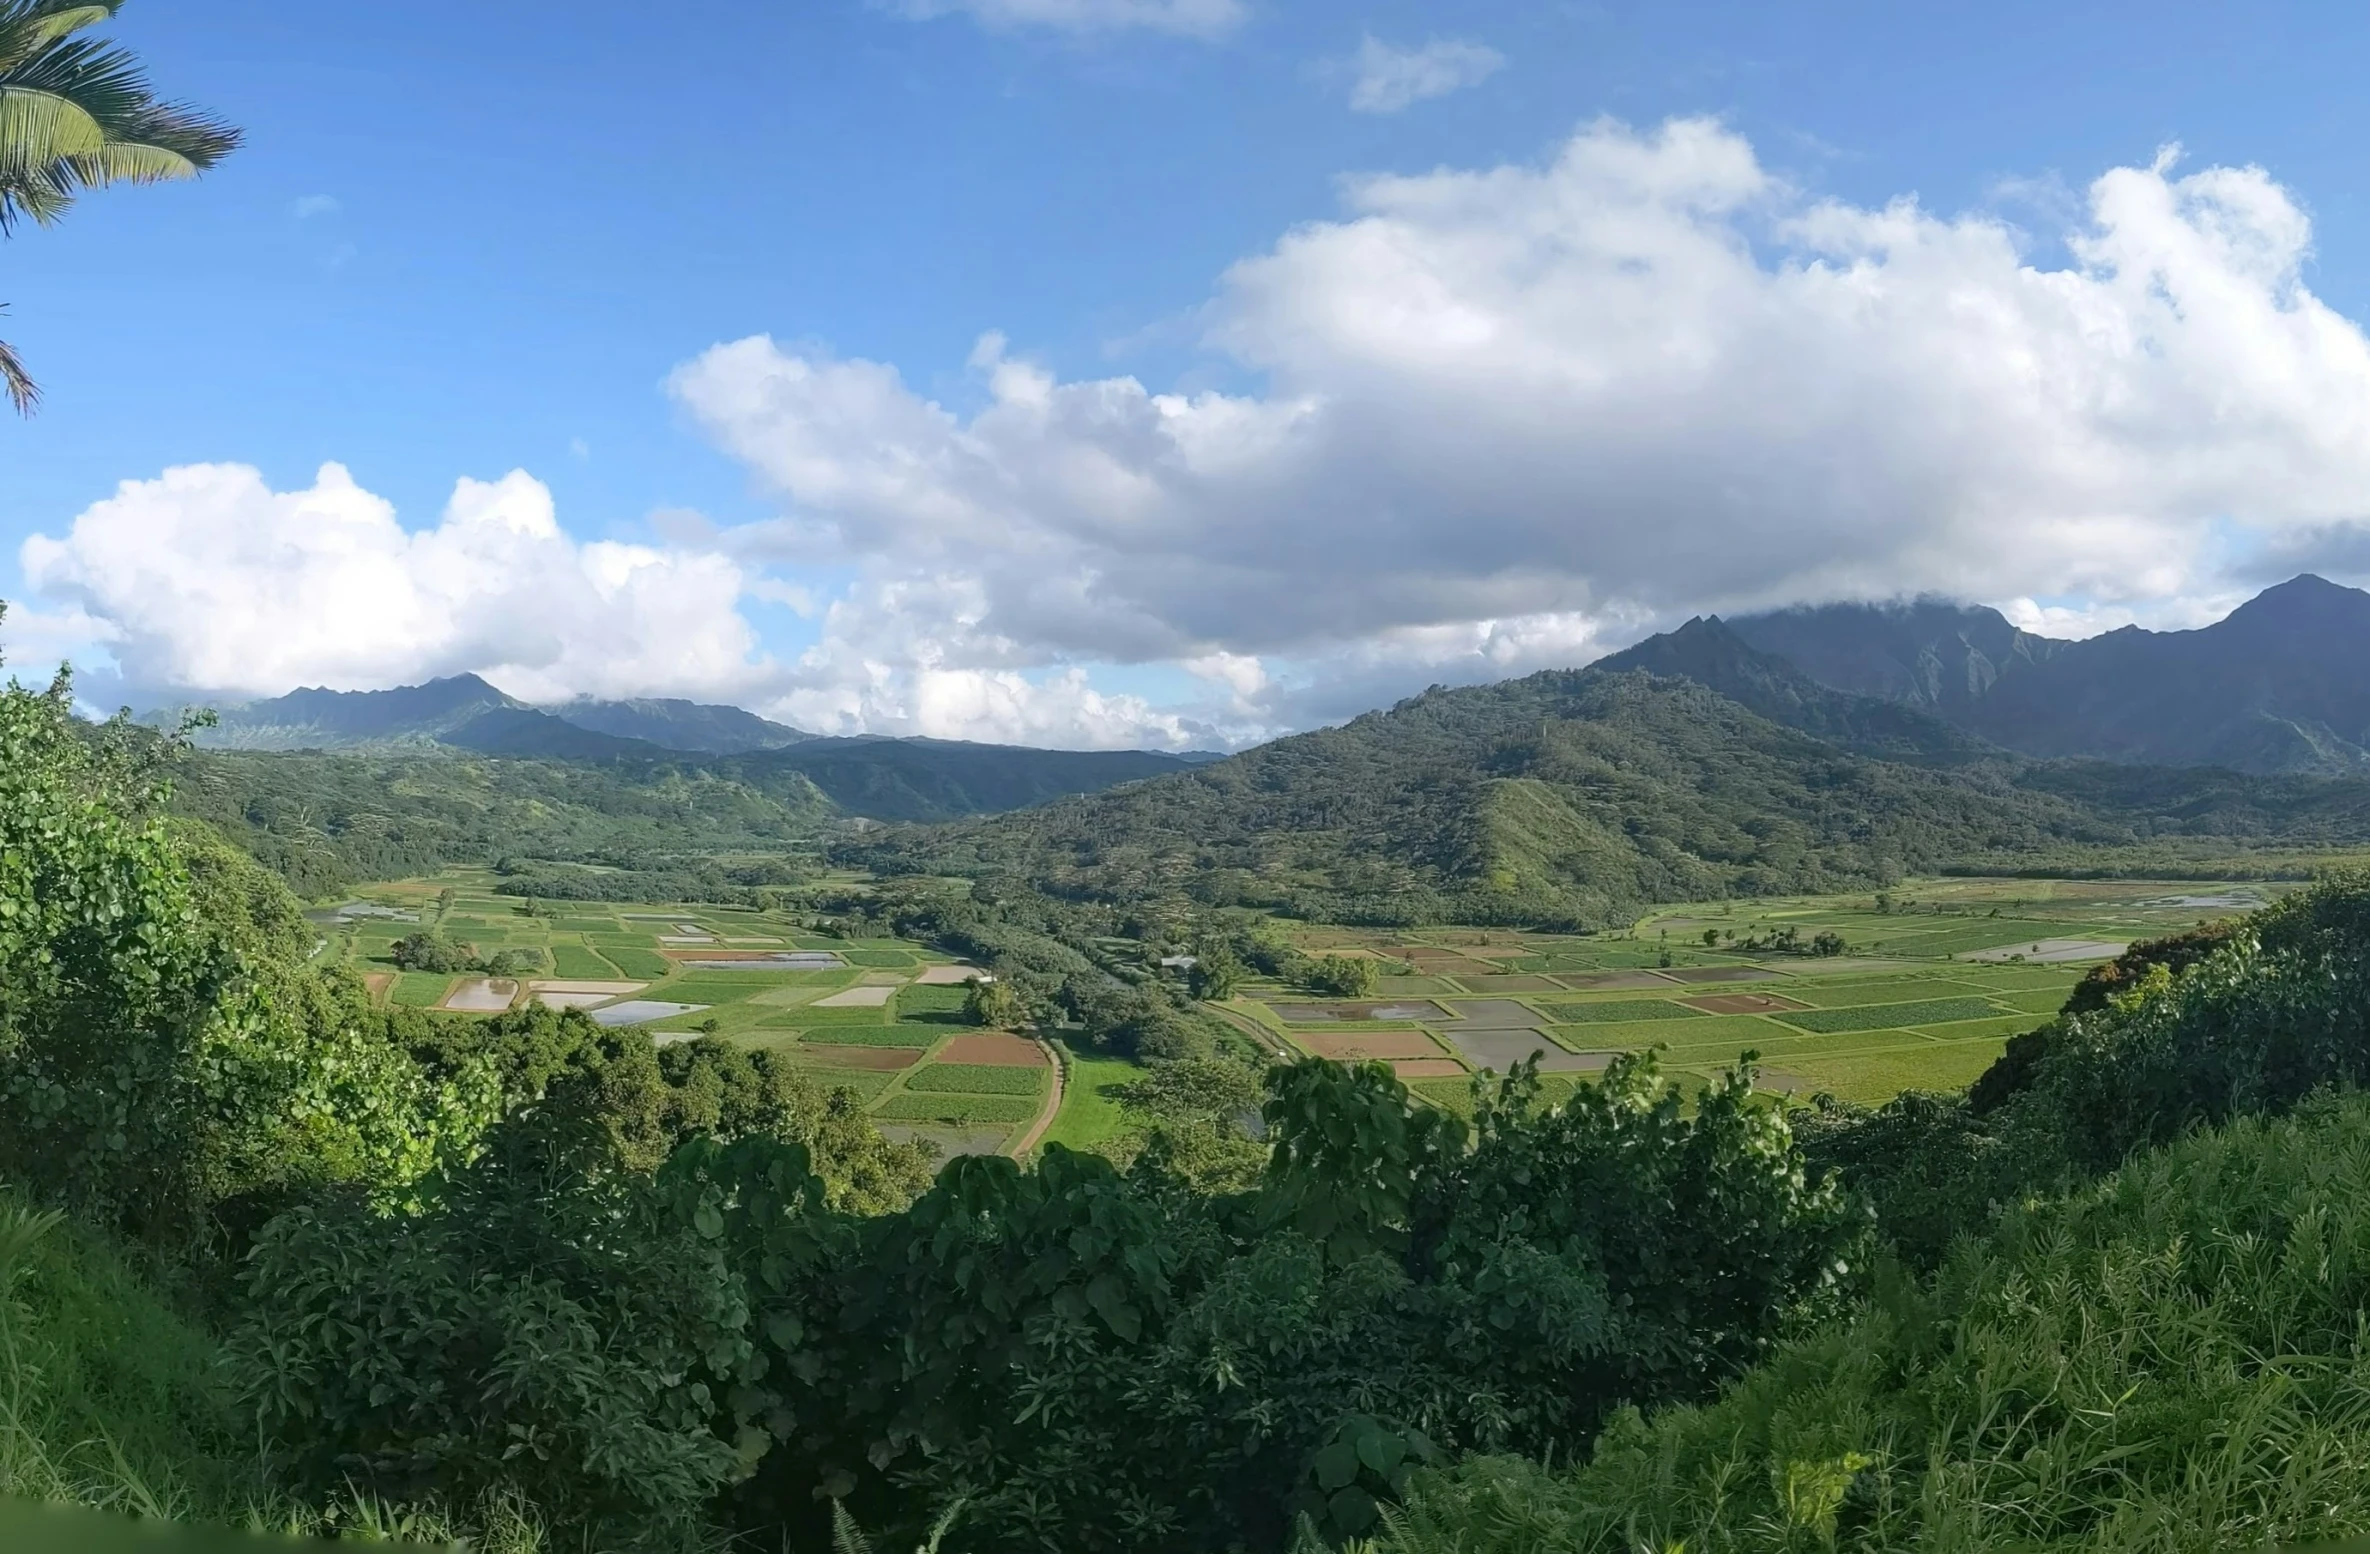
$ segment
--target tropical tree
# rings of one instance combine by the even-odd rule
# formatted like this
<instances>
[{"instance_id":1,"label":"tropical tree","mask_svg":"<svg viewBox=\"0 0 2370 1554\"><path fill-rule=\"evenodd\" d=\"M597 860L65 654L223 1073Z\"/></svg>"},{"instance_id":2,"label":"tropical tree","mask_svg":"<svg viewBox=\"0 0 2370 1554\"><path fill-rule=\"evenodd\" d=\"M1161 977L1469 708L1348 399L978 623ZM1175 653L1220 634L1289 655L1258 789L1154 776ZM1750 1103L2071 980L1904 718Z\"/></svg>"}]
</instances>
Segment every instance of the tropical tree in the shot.
<instances>
[{"instance_id":1,"label":"tropical tree","mask_svg":"<svg viewBox=\"0 0 2370 1554\"><path fill-rule=\"evenodd\" d=\"M113 16L124 0L0 0L0 236L9 235L21 219L54 224L81 190L119 182L150 183L194 176L215 164L239 143L239 131L196 109L156 97L133 55L120 47L81 34ZM0 341L0 387L21 413L31 413L39 393L19 355Z\"/></svg>"}]
</instances>

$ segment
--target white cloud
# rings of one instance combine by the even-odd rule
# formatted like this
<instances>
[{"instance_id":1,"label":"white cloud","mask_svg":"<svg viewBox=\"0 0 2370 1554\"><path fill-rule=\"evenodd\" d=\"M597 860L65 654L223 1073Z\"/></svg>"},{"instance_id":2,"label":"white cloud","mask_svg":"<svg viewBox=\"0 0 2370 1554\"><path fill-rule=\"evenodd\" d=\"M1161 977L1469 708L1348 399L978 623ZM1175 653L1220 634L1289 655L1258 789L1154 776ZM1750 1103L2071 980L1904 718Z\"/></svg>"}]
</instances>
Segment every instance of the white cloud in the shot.
<instances>
[{"instance_id":1,"label":"white cloud","mask_svg":"<svg viewBox=\"0 0 2370 1554\"><path fill-rule=\"evenodd\" d=\"M338 214L342 209L342 202L334 196L323 194L300 196L289 205L289 213L293 219L301 221L317 217Z\"/></svg>"},{"instance_id":2,"label":"white cloud","mask_svg":"<svg viewBox=\"0 0 2370 1554\"><path fill-rule=\"evenodd\" d=\"M1507 64L1506 57L1494 48L1469 40L1436 38L1419 45L1403 46L1388 44L1368 34L1358 50L1346 60L1334 61L1329 73L1349 80L1349 105L1354 111L1379 114L1397 113L1418 102L1442 96L1481 83Z\"/></svg>"},{"instance_id":3,"label":"white cloud","mask_svg":"<svg viewBox=\"0 0 2370 1554\"><path fill-rule=\"evenodd\" d=\"M2119 167L2094 180L2053 267L1996 216L1825 201L1785 185L1721 124L1688 119L1645 132L1598 122L1537 163L1354 180L1339 218L1300 225L1229 269L1197 316L1241 392L1167 392L1131 377L1065 378L987 330L969 356L976 383L960 408L918 394L895 366L752 338L718 345L677 369L670 392L783 503L774 520L723 531L694 514L653 515L654 546L578 544L528 477L461 486L441 525L415 535L333 466L309 490L278 494L240 466L201 466L130 484L23 557L52 614L148 678L259 692L301 683L384 684L470 667L523 694L659 692L730 698L812 728L1104 745L1228 743L1351 714L1421 687L1580 663L1693 612L1931 592L1996 601L2050 635L2194 622L2286 557L2370 569L2370 340L2305 285L2312 230L2296 202L2258 168ZM1098 665L1174 664L1195 687L1175 706L1098 685ZM767 659L740 611L748 603L810 613L812 646Z\"/></svg>"},{"instance_id":4,"label":"white cloud","mask_svg":"<svg viewBox=\"0 0 2370 1554\"><path fill-rule=\"evenodd\" d=\"M988 28L1003 30L1033 28L1077 34L1103 34L1134 30L1205 39L1219 38L1238 27L1248 14L1242 0L876 0L885 6L917 20L966 13Z\"/></svg>"},{"instance_id":5,"label":"white cloud","mask_svg":"<svg viewBox=\"0 0 2370 1554\"><path fill-rule=\"evenodd\" d=\"M462 479L438 527L407 533L386 501L359 487L341 465L324 465L308 489L274 492L253 467L218 464L174 467L155 480L129 481L79 515L62 538L31 536L19 557L29 584L96 623L124 679L133 686L227 695L276 695L302 684L364 689L472 670L531 700L582 694L692 694L746 683L756 671L753 634L735 609L743 575L727 557L571 538L559 528L547 488L520 471L491 483Z\"/></svg>"},{"instance_id":6,"label":"white cloud","mask_svg":"<svg viewBox=\"0 0 2370 1554\"><path fill-rule=\"evenodd\" d=\"M784 516L739 537L751 558L832 557L879 584L870 607L940 645L952 665L1261 659L1273 680L1254 700L1273 711L1317 685L1291 668L1391 663L1411 681L1434 662L1458 679L1591 655L1677 615L1819 599L1917 594L2119 602L2218 596L2229 536L2318 531L2361 515L2370 486L2370 341L2305 286L2309 222L2261 169L2120 167L2095 180L2062 268L2030 263L2018 233L1991 216L1817 200L1771 176L1741 135L1690 119L1642 133L1605 121L1578 132L1545 163L1356 180L1342 219L1305 224L1231 269L1204 311L1209 345L1264 383L1255 393L1164 393L1129 377L1066 380L989 337L974 355L984 401L962 412L916 394L895 367L750 339L717 346L677 371L672 390L717 440L784 496ZM965 600L958 631L934 603L952 590Z\"/></svg>"}]
</instances>

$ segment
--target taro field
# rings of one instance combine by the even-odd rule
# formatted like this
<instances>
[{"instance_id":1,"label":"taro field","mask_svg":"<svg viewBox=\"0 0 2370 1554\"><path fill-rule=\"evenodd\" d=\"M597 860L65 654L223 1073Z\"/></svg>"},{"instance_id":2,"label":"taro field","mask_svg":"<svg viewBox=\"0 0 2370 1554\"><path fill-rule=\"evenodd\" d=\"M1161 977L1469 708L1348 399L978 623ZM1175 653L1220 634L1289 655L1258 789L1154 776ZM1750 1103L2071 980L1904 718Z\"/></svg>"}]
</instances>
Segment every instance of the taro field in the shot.
<instances>
[{"instance_id":1,"label":"taro field","mask_svg":"<svg viewBox=\"0 0 2370 1554\"><path fill-rule=\"evenodd\" d=\"M312 914L334 956L355 968L382 1004L484 1015L534 1003L580 1010L600 1025L646 1025L661 1044L711 1035L788 1056L827 1087L854 1091L885 1132L934 1141L944 1154L1014 1152L1033 1142L1057 1101L1051 1055L1036 1039L971 1027L963 1016L967 980L976 970L907 941L827 939L770 914L738 907L562 902L537 907L492 893L490 877L457 871L437 878L366 887L354 901ZM390 956L396 940L425 928L472 947L480 958L520 951L532 963L509 978L397 971Z\"/></svg>"},{"instance_id":2,"label":"taro field","mask_svg":"<svg viewBox=\"0 0 2370 1554\"><path fill-rule=\"evenodd\" d=\"M1291 937L1306 953L1371 957L1379 963L1374 995L1354 1000L1312 996L1271 983L1252 983L1227 1007L1237 1021L1283 1051L1388 1062L1416 1091L1445 1106L1469 1105L1470 1076L1536 1055L1551 1087L1599 1072L1620 1052L1658 1048L1665 1071L1700 1083L1756 1050L1764 1088L1877 1103L1903 1090L1962 1088L1999 1056L2007 1037L2046 1023L2085 971L2130 943L2264 905L2280 887L2117 882L1917 881L1878 896L1737 901L1658 910L1623 935L1566 936L1497 930L1370 931L1294 926Z\"/></svg>"}]
</instances>

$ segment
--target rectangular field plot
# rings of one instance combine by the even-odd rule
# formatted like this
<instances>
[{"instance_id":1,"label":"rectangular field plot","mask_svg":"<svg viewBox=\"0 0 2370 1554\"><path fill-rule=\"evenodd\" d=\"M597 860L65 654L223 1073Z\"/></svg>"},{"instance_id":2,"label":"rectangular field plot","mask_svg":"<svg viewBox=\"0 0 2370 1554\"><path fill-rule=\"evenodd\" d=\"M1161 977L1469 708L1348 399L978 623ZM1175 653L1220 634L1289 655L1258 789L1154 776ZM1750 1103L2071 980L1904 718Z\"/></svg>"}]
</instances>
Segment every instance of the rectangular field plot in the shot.
<instances>
[{"instance_id":1,"label":"rectangular field plot","mask_svg":"<svg viewBox=\"0 0 2370 1554\"><path fill-rule=\"evenodd\" d=\"M909 1088L878 1101L871 1113L875 1118L914 1121L936 1121L954 1123L1023 1123L1036 1116L1042 1101L1035 1096L978 1095L915 1092Z\"/></svg>"},{"instance_id":2,"label":"rectangular field plot","mask_svg":"<svg viewBox=\"0 0 2370 1554\"><path fill-rule=\"evenodd\" d=\"M762 1029L824 1027L878 1028L887 1025L887 1011L880 1007L822 1007L810 1004L803 1006L765 1014L757 1023Z\"/></svg>"},{"instance_id":3,"label":"rectangular field plot","mask_svg":"<svg viewBox=\"0 0 2370 1554\"><path fill-rule=\"evenodd\" d=\"M1906 1090L1951 1091L1965 1088L1999 1057L1999 1043L1969 1043L1927 1047L1923 1050L1830 1060L1789 1061L1784 1071L1803 1081L1808 1092L1826 1091L1845 1100L1876 1105Z\"/></svg>"},{"instance_id":4,"label":"rectangular field plot","mask_svg":"<svg viewBox=\"0 0 2370 1554\"><path fill-rule=\"evenodd\" d=\"M808 1046L844 1045L862 1045L928 1049L946 1034L940 1029L926 1027L870 1025L839 1027L823 1026L804 1030L800 1039Z\"/></svg>"},{"instance_id":5,"label":"rectangular field plot","mask_svg":"<svg viewBox=\"0 0 2370 1554\"><path fill-rule=\"evenodd\" d=\"M1355 1061L1371 1059L1419 1059L1444 1057L1442 1049L1419 1029L1370 1033L1302 1033L1295 1039L1318 1056L1341 1061Z\"/></svg>"},{"instance_id":6,"label":"rectangular field plot","mask_svg":"<svg viewBox=\"0 0 2370 1554\"><path fill-rule=\"evenodd\" d=\"M1768 1047L1771 1042L1800 1034L1757 1016L1705 1016L1684 1022L1657 1020L1611 1024L1558 1025L1552 1029L1558 1040L1578 1049L1634 1050L1654 1046L1664 1046L1674 1053L1722 1052L1731 1059L1737 1051L1750 1046Z\"/></svg>"},{"instance_id":7,"label":"rectangular field plot","mask_svg":"<svg viewBox=\"0 0 2370 1554\"><path fill-rule=\"evenodd\" d=\"M1816 1009L1771 1016L1783 1024L1814 1033L1840 1033L1984 1019L2001 1013L1989 1000L1977 996L1835 1009Z\"/></svg>"},{"instance_id":8,"label":"rectangular field plot","mask_svg":"<svg viewBox=\"0 0 2370 1554\"><path fill-rule=\"evenodd\" d=\"M1933 976L1840 984L1808 983L1789 989L1791 995L1816 1008L1842 1008L1986 994L1990 989L1973 981L1960 981Z\"/></svg>"},{"instance_id":9,"label":"rectangular field plot","mask_svg":"<svg viewBox=\"0 0 2370 1554\"><path fill-rule=\"evenodd\" d=\"M2001 1043L2008 1038L2037 1028L2046 1022L2032 1015L2017 1015L1988 1020L1926 1025L1914 1028L1917 1034L1942 1042L1959 1042L1972 1040Z\"/></svg>"},{"instance_id":10,"label":"rectangular field plot","mask_svg":"<svg viewBox=\"0 0 2370 1554\"><path fill-rule=\"evenodd\" d=\"M617 969L606 960L589 949L576 944L556 943L550 949L555 976L566 978L608 979L618 975Z\"/></svg>"},{"instance_id":11,"label":"rectangular field plot","mask_svg":"<svg viewBox=\"0 0 2370 1554\"><path fill-rule=\"evenodd\" d=\"M771 985L768 981L752 978L706 975L685 976L669 984L665 990L669 997L682 1001L712 1006L744 1001L766 990Z\"/></svg>"},{"instance_id":12,"label":"rectangular field plot","mask_svg":"<svg viewBox=\"0 0 2370 1554\"><path fill-rule=\"evenodd\" d=\"M601 955L615 966L618 971L630 977L654 979L668 975L674 969L673 963L653 950L602 945L600 949Z\"/></svg>"},{"instance_id":13,"label":"rectangular field plot","mask_svg":"<svg viewBox=\"0 0 2370 1554\"><path fill-rule=\"evenodd\" d=\"M1042 1069L1000 1065L934 1063L912 1071L906 1081L906 1090L980 1095L1036 1096L1044 1092L1046 1075Z\"/></svg>"},{"instance_id":14,"label":"rectangular field plot","mask_svg":"<svg viewBox=\"0 0 2370 1554\"><path fill-rule=\"evenodd\" d=\"M1599 1002L1550 1002L1542 1000L1541 1006L1557 1023L1600 1024L1705 1018L1705 1012L1671 1000L1610 1000Z\"/></svg>"},{"instance_id":15,"label":"rectangular field plot","mask_svg":"<svg viewBox=\"0 0 2370 1554\"><path fill-rule=\"evenodd\" d=\"M398 976L390 996L390 1002L399 1006L417 1008L431 1008L441 1003L454 978L444 973L406 972Z\"/></svg>"},{"instance_id":16,"label":"rectangular field plot","mask_svg":"<svg viewBox=\"0 0 2370 1554\"><path fill-rule=\"evenodd\" d=\"M1039 1068L1047 1066L1047 1056L1040 1044L1025 1038L1004 1033L980 1032L954 1037L940 1053L942 1061L955 1064L1009 1066Z\"/></svg>"},{"instance_id":17,"label":"rectangular field plot","mask_svg":"<svg viewBox=\"0 0 2370 1554\"><path fill-rule=\"evenodd\" d=\"M2043 990L1994 994L1996 1001L2026 1014L2037 1016L2053 1016L2059 1012L2071 990L2067 988L2052 988Z\"/></svg>"}]
</instances>

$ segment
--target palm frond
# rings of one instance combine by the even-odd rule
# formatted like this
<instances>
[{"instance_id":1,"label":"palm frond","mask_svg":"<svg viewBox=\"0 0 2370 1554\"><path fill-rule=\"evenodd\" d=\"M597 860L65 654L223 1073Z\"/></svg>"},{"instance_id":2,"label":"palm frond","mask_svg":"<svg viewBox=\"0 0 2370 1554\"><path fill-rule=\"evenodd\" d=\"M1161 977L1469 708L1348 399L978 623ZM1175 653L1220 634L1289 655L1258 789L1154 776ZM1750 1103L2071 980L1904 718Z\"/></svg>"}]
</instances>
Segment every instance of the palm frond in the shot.
<instances>
[{"instance_id":1,"label":"palm frond","mask_svg":"<svg viewBox=\"0 0 2370 1554\"><path fill-rule=\"evenodd\" d=\"M0 71L4 71L35 52L89 26L111 19L121 6L123 0L0 0Z\"/></svg>"},{"instance_id":2,"label":"palm frond","mask_svg":"<svg viewBox=\"0 0 2370 1554\"><path fill-rule=\"evenodd\" d=\"M0 75L0 92L21 91L71 104L96 124L101 140L110 131L129 131L160 110L136 57L123 48L97 40L71 38L48 45ZM45 153L37 143L19 143L0 127L0 168L12 161L41 162L92 148L82 145Z\"/></svg>"},{"instance_id":3,"label":"palm frond","mask_svg":"<svg viewBox=\"0 0 2370 1554\"><path fill-rule=\"evenodd\" d=\"M0 341L0 393L4 393L21 416L30 416L38 405L40 392L14 348L4 341Z\"/></svg>"},{"instance_id":4,"label":"palm frond","mask_svg":"<svg viewBox=\"0 0 2370 1554\"><path fill-rule=\"evenodd\" d=\"M98 117L74 97L39 85L22 85L0 78L0 175L98 151L106 142L106 132Z\"/></svg>"}]
</instances>

